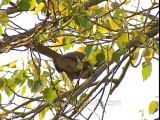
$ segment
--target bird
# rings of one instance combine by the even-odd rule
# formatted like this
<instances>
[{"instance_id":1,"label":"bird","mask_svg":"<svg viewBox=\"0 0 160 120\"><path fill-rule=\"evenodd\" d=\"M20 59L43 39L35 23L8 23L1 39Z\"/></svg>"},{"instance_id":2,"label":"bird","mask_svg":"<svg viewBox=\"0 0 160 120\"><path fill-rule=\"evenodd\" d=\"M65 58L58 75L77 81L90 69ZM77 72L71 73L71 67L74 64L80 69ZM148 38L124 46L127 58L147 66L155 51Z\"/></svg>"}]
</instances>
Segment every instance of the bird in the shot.
<instances>
[{"instance_id":1,"label":"bird","mask_svg":"<svg viewBox=\"0 0 160 120\"><path fill-rule=\"evenodd\" d=\"M53 60L53 65L54 63L55 68L59 73L64 72L67 74L68 78L72 79L70 80L77 79L81 79L79 78L85 79L89 78L91 74L94 71L91 69L91 65L87 61L83 61L84 57L85 59L85 54L81 52L75 51L67 53L63 55L60 54L46 46L43 45L39 43L36 44L35 42L33 50L50 58ZM77 67L80 65L78 64L82 64L80 66L82 67Z\"/></svg>"}]
</instances>

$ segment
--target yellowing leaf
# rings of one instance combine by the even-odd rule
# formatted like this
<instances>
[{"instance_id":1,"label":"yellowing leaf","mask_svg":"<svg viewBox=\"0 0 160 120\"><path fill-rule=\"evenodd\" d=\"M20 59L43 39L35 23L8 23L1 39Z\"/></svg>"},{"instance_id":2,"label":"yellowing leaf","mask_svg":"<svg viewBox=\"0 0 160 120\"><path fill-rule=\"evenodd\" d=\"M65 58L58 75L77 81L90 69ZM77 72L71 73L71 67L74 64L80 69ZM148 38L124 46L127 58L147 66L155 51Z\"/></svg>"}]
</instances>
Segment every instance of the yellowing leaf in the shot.
<instances>
[{"instance_id":1,"label":"yellowing leaf","mask_svg":"<svg viewBox=\"0 0 160 120\"><path fill-rule=\"evenodd\" d=\"M1 24L0 27L0 37L2 34L3 30Z\"/></svg>"},{"instance_id":2,"label":"yellowing leaf","mask_svg":"<svg viewBox=\"0 0 160 120\"><path fill-rule=\"evenodd\" d=\"M74 88L71 81L68 77L66 73L64 72L62 72L61 77L63 78L61 78L63 81L65 85L66 86L70 89L73 89Z\"/></svg>"},{"instance_id":3,"label":"yellowing leaf","mask_svg":"<svg viewBox=\"0 0 160 120\"><path fill-rule=\"evenodd\" d=\"M65 11L66 6L62 4L60 4L59 6L59 10L61 13L64 9Z\"/></svg>"},{"instance_id":4,"label":"yellowing leaf","mask_svg":"<svg viewBox=\"0 0 160 120\"><path fill-rule=\"evenodd\" d=\"M98 5L96 5L89 7L88 11L89 10L97 10L98 9Z\"/></svg>"},{"instance_id":5,"label":"yellowing leaf","mask_svg":"<svg viewBox=\"0 0 160 120\"><path fill-rule=\"evenodd\" d=\"M22 88L21 93L22 97L25 93L26 91L26 86L24 85Z\"/></svg>"},{"instance_id":6,"label":"yellowing leaf","mask_svg":"<svg viewBox=\"0 0 160 120\"><path fill-rule=\"evenodd\" d=\"M50 108L46 108L42 110L39 114L39 120L45 120L43 119L46 114L46 113L49 109ZM55 110L55 107L54 108Z\"/></svg>"},{"instance_id":7,"label":"yellowing leaf","mask_svg":"<svg viewBox=\"0 0 160 120\"><path fill-rule=\"evenodd\" d=\"M116 30L120 29L119 25L109 17L108 17L105 24L106 27L112 29L112 30Z\"/></svg>"},{"instance_id":8,"label":"yellowing leaf","mask_svg":"<svg viewBox=\"0 0 160 120\"><path fill-rule=\"evenodd\" d=\"M97 48L98 49L93 50L88 57L87 60L91 65L95 65L97 62L96 56L100 53L101 53L101 50Z\"/></svg>"},{"instance_id":9,"label":"yellowing leaf","mask_svg":"<svg viewBox=\"0 0 160 120\"><path fill-rule=\"evenodd\" d=\"M0 78L0 90L4 88L6 85L6 83L7 79L5 78Z\"/></svg>"},{"instance_id":10,"label":"yellowing leaf","mask_svg":"<svg viewBox=\"0 0 160 120\"><path fill-rule=\"evenodd\" d=\"M80 33L83 29L83 28L78 25L75 25L75 28L76 32Z\"/></svg>"},{"instance_id":11,"label":"yellowing leaf","mask_svg":"<svg viewBox=\"0 0 160 120\"><path fill-rule=\"evenodd\" d=\"M121 37L118 37L117 42L121 45L118 47L125 47L129 42L128 33L123 33L119 36Z\"/></svg>"},{"instance_id":12,"label":"yellowing leaf","mask_svg":"<svg viewBox=\"0 0 160 120\"><path fill-rule=\"evenodd\" d=\"M36 0L30 0L30 6L29 10L31 10L35 7L36 3Z\"/></svg>"},{"instance_id":13,"label":"yellowing leaf","mask_svg":"<svg viewBox=\"0 0 160 120\"><path fill-rule=\"evenodd\" d=\"M38 80L34 81L31 91L37 93L37 92L41 92L46 85L48 81L47 79L48 78L44 76L40 76L41 80Z\"/></svg>"},{"instance_id":14,"label":"yellowing leaf","mask_svg":"<svg viewBox=\"0 0 160 120\"><path fill-rule=\"evenodd\" d=\"M155 52L151 49L146 48L143 52L143 56L146 61L149 62L150 62L153 57L154 53Z\"/></svg>"},{"instance_id":15,"label":"yellowing leaf","mask_svg":"<svg viewBox=\"0 0 160 120\"><path fill-rule=\"evenodd\" d=\"M0 71L3 71L4 70L4 66L0 66Z\"/></svg>"},{"instance_id":16,"label":"yellowing leaf","mask_svg":"<svg viewBox=\"0 0 160 120\"><path fill-rule=\"evenodd\" d=\"M132 59L132 64L134 65L136 62L139 55L139 48L137 48L134 53L134 55Z\"/></svg>"},{"instance_id":17,"label":"yellowing leaf","mask_svg":"<svg viewBox=\"0 0 160 120\"><path fill-rule=\"evenodd\" d=\"M16 62L18 61L14 61L10 63L9 62L8 67L12 68L16 68Z\"/></svg>"},{"instance_id":18,"label":"yellowing leaf","mask_svg":"<svg viewBox=\"0 0 160 120\"><path fill-rule=\"evenodd\" d=\"M54 49L56 52L62 44L63 45L65 41L65 38L62 36L59 37L58 36L55 44L56 48L55 46Z\"/></svg>"},{"instance_id":19,"label":"yellowing leaf","mask_svg":"<svg viewBox=\"0 0 160 120\"><path fill-rule=\"evenodd\" d=\"M106 28L99 26L97 26L97 28L100 32L100 33L104 34L105 33L109 33L109 32Z\"/></svg>"},{"instance_id":20,"label":"yellowing leaf","mask_svg":"<svg viewBox=\"0 0 160 120\"><path fill-rule=\"evenodd\" d=\"M136 31L134 30L130 33L133 35L133 39L141 42L145 42L145 41L147 37L145 34L139 31Z\"/></svg>"},{"instance_id":21,"label":"yellowing leaf","mask_svg":"<svg viewBox=\"0 0 160 120\"><path fill-rule=\"evenodd\" d=\"M39 4L35 9L34 14L38 14L38 12L42 10L45 5L42 1L40 4L39 2Z\"/></svg>"},{"instance_id":22,"label":"yellowing leaf","mask_svg":"<svg viewBox=\"0 0 160 120\"><path fill-rule=\"evenodd\" d=\"M84 53L85 49L85 47L83 46L79 46L81 47L78 47L77 51L80 52Z\"/></svg>"},{"instance_id":23,"label":"yellowing leaf","mask_svg":"<svg viewBox=\"0 0 160 120\"><path fill-rule=\"evenodd\" d=\"M31 102L27 104L27 108L31 108L32 104Z\"/></svg>"},{"instance_id":24,"label":"yellowing leaf","mask_svg":"<svg viewBox=\"0 0 160 120\"><path fill-rule=\"evenodd\" d=\"M8 16L5 12L1 11L0 12L0 24L5 27L8 25L9 20Z\"/></svg>"},{"instance_id":25,"label":"yellowing leaf","mask_svg":"<svg viewBox=\"0 0 160 120\"><path fill-rule=\"evenodd\" d=\"M151 114L154 114L155 112L158 108L158 101L153 100L153 101L150 102L148 111L150 115Z\"/></svg>"},{"instance_id":26,"label":"yellowing leaf","mask_svg":"<svg viewBox=\"0 0 160 120\"><path fill-rule=\"evenodd\" d=\"M105 60L108 62L112 60L113 53L115 52L113 48L114 47L108 46L110 45L107 45L103 46L103 47L105 58Z\"/></svg>"},{"instance_id":27,"label":"yellowing leaf","mask_svg":"<svg viewBox=\"0 0 160 120\"><path fill-rule=\"evenodd\" d=\"M143 80L145 80L151 75L152 69L152 64L149 62L146 61L142 63L142 74Z\"/></svg>"},{"instance_id":28,"label":"yellowing leaf","mask_svg":"<svg viewBox=\"0 0 160 120\"><path fill-rule=\"evenodd\" d=\"M95 25L93 25L93 33L95 34L97 30L97 26Z\"/></svg>"},{"instance_id":29,"label":"yellowing leaf","mask_svg":"<svg viewBox=\"0 0 160 120\"><path fill-rule=\"evenodd\" d=\"M51 102L56 98L57 98L57 94L55 90L50 89L52 88L47 88L43 91L43 95L46 100L46 101Z\"/></svg>"},{"instance_id":30,"label":"yellowing leaf","mask_svg":"<svg viewBox=\"0 0 160 120\"><path fill-rule=\"evenodd\" d=\"M126 0L124 3L124 5L128 5L131 1L132 0Z\"/></svg>"}]
</instances>

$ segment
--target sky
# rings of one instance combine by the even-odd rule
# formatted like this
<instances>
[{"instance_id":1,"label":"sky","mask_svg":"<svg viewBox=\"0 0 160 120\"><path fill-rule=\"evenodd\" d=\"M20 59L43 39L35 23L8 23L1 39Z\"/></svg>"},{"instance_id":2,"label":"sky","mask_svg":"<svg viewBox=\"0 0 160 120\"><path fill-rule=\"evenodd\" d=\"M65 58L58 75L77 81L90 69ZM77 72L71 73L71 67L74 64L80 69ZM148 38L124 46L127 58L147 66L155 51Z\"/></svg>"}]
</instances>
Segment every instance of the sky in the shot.
<instances>
[{"instance_id":1,"label":"sky","mask_svg":"<svg viewBox=\"0 0 160 120\"><path fill-rule=\"evenodd\" d=\"M141 65L136 68L130 68L127 73L124 79L119 86L109 98L109 102L106 108L106 112L105 119L110 120L117 120L115 119L124 120L141 120L142 116L141 112L138 111L143 110L144 110L144 118L148 118L146 119L151 120L157 116L158 116L158 113L151 115L148 114L148 106L151 100L157 100L156 96L160 95L159 94L158 89L159 91L159 62L155 60L152 60L152 73L150 77L145 81L143 81L142 76L142 65ZM21 52L9 51L11 52L7 53L0 54L0 66L8 63L15 60L23 58L25 59L26 58L26 54L25 52ZM16 18L15 20L19 25L24 27L28 29L33 27L35 23L31 22L37 18L32 14L31 13L32 18L27 17L25 20L27 21L21 21L21 18ZM146 8L150 5L149 2L150 0L141 0L141 3L146 3L140 5L144 8ZM97 111L101 111L101 107L99 107ZM89 107L94 107L94 103ZM24 20L25 15L21 16ZM12 34L14 34L13 31Z\"/></svg>"}]
</instances>

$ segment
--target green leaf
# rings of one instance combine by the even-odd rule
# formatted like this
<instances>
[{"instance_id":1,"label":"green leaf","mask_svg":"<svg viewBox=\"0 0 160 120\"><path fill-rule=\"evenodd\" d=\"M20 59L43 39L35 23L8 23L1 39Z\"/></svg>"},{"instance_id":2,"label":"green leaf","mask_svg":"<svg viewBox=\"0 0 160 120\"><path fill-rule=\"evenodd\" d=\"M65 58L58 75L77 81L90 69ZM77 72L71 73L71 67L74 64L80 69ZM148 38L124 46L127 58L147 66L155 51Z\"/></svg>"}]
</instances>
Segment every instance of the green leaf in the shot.
<instances>
[{"instance_id":1,"label":"green leaf","mask_svg":"<svg viewBox=\"0 0 160 120\"><path fill-rule=\"evenodd\" d=\"M18 85L23 85L25 81L28 77L26 71L22 70L17 70L12 74L14 74L14 78L17 85L20 84Z\"/></svg>"},{"instance_id":2,"label":"green leaf","mask_svg":"<svg viewBox=\"0 0 160 120\"><path fill-rule=\"evenodd\" d=\"M2 35L3 29L2 31L2 26L0 24L0 36Z\"/></svg>"},{"instance_id":3,"label":"green leaf","mask_svg":"<svg viewBox=\"0 0 160 120\"><path fill-rule=\"evenodd\" d=\"M44 99L49 102L52 102L56 97L57 99L57 94L55 90L53 90L50 88L46 88L43 92Z\"/></svg>"},{"instance_id":4,"label":"green leaf","mask_svg":"<svg viewBox=\"0 0 160 120\"><path fill-rule=\"evenodd\" d=\"M117 63L119 62L120 58L120 54L118 52L114 52L112 55L112 60Z\"/></svg>"},{"instance_id":5,"label":"green leaf","mask_svg":"<svg viewBox=\"0 0 160 120\"><path fill-rule=\"evenodd\" d=\"M145 80L151 75L152 69L152 64L150 62L146 62L146 61L142 63L142 74L143 80Z\"/></svg>"},{"instance_id":6,"label":"green leaf","mask_svg":"<svg viewBox=\"0 0 160 120\"><path fill-rule=\"evenodd\" d=\"M23 10L29 11L28 10L30 9L30 5L31 6L29 1L27 0L20 0L17 5L17 6Z\"/></svg>"},{"instance_id":7,"label":"green leaf","mask_svg":"<svg viewBox=\"0 0 160 120\"><path fill-rule=\"evenodd\" d=\"M32 80L28 81L28 86L32 85L31 87L31 90L32 92L37 93L37 92L41 92L46 85L48 81L46 76L41 75L40 78L41 80L33 80L34 82L31 81ZM33 84L33 85L32 84Z\"/></svg>"},{"instance_id":8,"label":"green leaf","mask_svg":"<svg viewBox=\"0 0 160 120\"><path fill-rule=\"evenodd\" d=\"M8 24L9 20L8 15L4 12L0 11L0 22L2 26L6 27Z\"/></svg>"},{"instance_id":9,"label":"green leaf","mask_svg":"<svg viewBox=\"0 0 160 120\"><path fill-rule=\"evenodd\" d=\"M38 90L41 86L40 80L38 80L34 82L32 87L31 91L36 93L37 91L38 93Z\"/></svg>"},{"instance_id":10,"label":"green leaf","mask_svg":"<svg viewBox=\"0 0 160 120\"><path fill-rule=\"evenodd\" d=\"M88 23L89 20L88 19L86 16L79 16L75 18L75 23L78 25L82 27L86 27Z\"/></svg>"},{"instance_id":11,"label":"green leaf","mask_svg":"<svg viewBox=\"0 0 160 120\"><path fill-rule=\"evenodd\" d=\"M24 85L22 88L21 95L23 96L25 94L26 90L26 86Z\"/></svg>"},{"instance_id":12,"label":"green leaf","mask_svg":"<svg viewBox=\"0 0 160 120\"><path fill-rule=\"evenodd\" d=\"M65 50L69 50L72 46L73 48L74 43L73 41L72 43L70 39L66 39L64 43L65 44L67 44L63 46L64 51Z\"/></svg>"},{"instance_id":13,"label":"green leaf","mask_svg":"<svg viewBox=\"0 0 160 120\"><path fill-rule=\"evenodd\" d=\"M50 108L46 108L42 110L39 114L39 120L43 120L44 117L46 113L49 109Z\"/></svg>"},{"instance_id":14,"label":"green leaf","mask_svg":"<svg viewBox=\"0 0 160 120\"><path fill-rule=\"evenodd\" d=\"M1 8L4 4L5 5L10 4L8 3L12 0L2 0L1 4L0 5Z\"/></svg>"},{"instance_id":15,"label":"green leaf","mask_svg":"<svg viewBox=\"0 0 160 120\"><path fill-rule=\"evenodd\" d=\"M94 46L88 45L87 47L86 45L85 52L86 56L89 56L93 50L94 48Z\"/></svg>"},{"instance_id":16,"label":"green leaf","mask_svg":"<svg viewBox=\"0 0 160 120\"><path fill-rule=\"evenodd\" d=\"M98 64L102 63L105 59L105 57L104 52L101 52L97 54L96 59Z\"/></svg>"},{"instance_id":17,"label":"green leaf","mask_svg":"<svg viewBox=\"0 0 160 120\"><path fill-rule=\"evenodd\" d=\"M53 81L55 89L57 89L62 88L60 84L59 80L55 80Z\"/></svg>"},{"instance_id":18,"label":"green leaf","mask_svg":"<svg viewBox=\"0 0 160 120\"><path fill-rule=\"evenodd\" d=\"M158 101L153 100L153 101L150 102L148 111L150 115L151 114L154 114L158 108Z\"/></svg>"},{"instance_id":19,"label":"green leaf","mask_svg":"<svg viewBox=\"0 0 160 120\"><path fill-rule=\"evenodd\" d=\"M7 81L7 85L11 88L9 89L10 88L6 87L5 86L5 91L8 96L11 96L13 93L10 89L14 90L12 91L14 91L16 87L16 84L14 79L8 79Z\"/></svg>"},{"instance_id":20,"label":"green leaf","mask_svg":"<svg viewBox=\"0 0 160 120\"><path fill-rule=\"evenodd\" d=\"M6 85L6 83L7 79L3 77L1 78L0 79L0 90L4 88Z\"/></svg>"}]
</instances>

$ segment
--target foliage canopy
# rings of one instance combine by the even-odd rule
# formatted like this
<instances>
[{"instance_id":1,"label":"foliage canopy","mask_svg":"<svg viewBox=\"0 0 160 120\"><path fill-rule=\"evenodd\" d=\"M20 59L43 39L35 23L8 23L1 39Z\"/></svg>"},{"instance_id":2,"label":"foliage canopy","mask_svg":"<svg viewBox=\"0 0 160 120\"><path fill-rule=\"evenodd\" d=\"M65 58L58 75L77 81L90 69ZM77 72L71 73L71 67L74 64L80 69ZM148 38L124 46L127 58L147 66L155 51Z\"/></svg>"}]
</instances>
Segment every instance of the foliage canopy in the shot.
<instances>
[{"instance_id":1,"label":"foliage canopy","mask_svg":"<svg viewBox=\"0 0 160 120\"><path fill-rule=\"evenodd\" d=\"M3 119L12 117L12 119L17 119L22 118L30 120L39 114L39 119L42 119L49 110L52 114L51 118L55 120L64 118L69 120L76 119L80 116L86 119L90 119L93 114L95 114L98 105L101 105L103 109L103 114L98 118L103 119L108 98L114 91L122 81L129 67L136 67L142 64L142 76L144 81L151 75L152 69L152 63L154 60L158 60L157 55L159 58L159 23L158 12L159 3L155 0L151 0L151 7L144 9L139 8L140 0L136 0L138 1L133 11L126 9L131 3L131 1L127 0L117 2L101 0L17 0L17 2L10 0L2 0L0 7L0 53L6 53L11 50L20 51L29 51L28 55L29 57L27 63L23 63L20 69L17 66L18 60L14 61L5 65L0 65L0 102L2 101L4 92L5 92L10 100L10 103L0 103L0 115ZM43 59L40 53L35 52L33 45L39 44L39 43L61 54L65 53L68 50L76 50L85 54L85 61L87 61L91 64L92 70L98 63L98 66L87 80L78 79L71 82L65 73L57 73L50 58ZM19 22L14 19L24 14L29 17L31 13L38 18L34 23L36 24L28 29L22 27L17 23ZM93 99L100 99L94 109L90 112L88 116L84 116L82 112ZM106 87L110 85L112 86L106 99L106 102L102 104L102 100ZM20 104L13 104L17 98L24 101ZM150 108L150 113L152 113L158 108L151 105ZM82 67L81 64L83 64L80 60L77 67ZM120 72L119 78L116 74ZM34 103L38 104L37 106L33 106ZM11 109L7 108L12 105ZM100 96L99 98L95 97Z\"/></svg>"}]
</instances>

